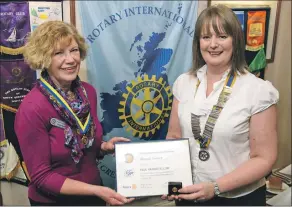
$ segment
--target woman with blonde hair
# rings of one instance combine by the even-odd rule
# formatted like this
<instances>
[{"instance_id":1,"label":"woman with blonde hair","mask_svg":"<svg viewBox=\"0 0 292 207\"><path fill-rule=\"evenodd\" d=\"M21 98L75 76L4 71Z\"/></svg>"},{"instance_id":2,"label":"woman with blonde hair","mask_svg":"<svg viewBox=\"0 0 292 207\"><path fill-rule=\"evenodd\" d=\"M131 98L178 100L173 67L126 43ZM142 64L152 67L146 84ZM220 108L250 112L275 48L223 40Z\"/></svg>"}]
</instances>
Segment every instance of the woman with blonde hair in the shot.
<instances>
[{"instance_id":1,"label":"woman with blonde hair","mask_svg":"<svg viewBox=\"0 0 292 207\"><path fill-rule=\"evenodd\" d=\"M235 206L240 205L257 205L264 206L266 189L265 182L265 177L271 170L277 156L276 105L279 98L278 92L270 82L260 79L248 72L244 54L245 47L242 29L240 24L232 10L222 5L207 7L199 16L196 23L193 44L193 67L190 72L179 75L173 86L174 99L167 137L168 139L185 137L189 139L190 144L193 179L193 185L181 188L178 196L168 196L169 200L176 199L176 205L204 205L208 206L225 205Z\"/></svg>"},{"instance_id":2,"label":"woman with blonde hair","mask_svg":"<svg viewBox=\"0 0 292 207\"><path fill-rule=\"evenodd\" d=\"M28 195L31 205L106 205L122 205L132 201L119 194L107 187L103 188L96 160L106 153L114 151L114 143L118 141L130 141L121 137L115 137L107 142L102 142L102 128L97 116L97 95L95 89L89 84L80 80L78 76L81 61L85 58L87 49L84 38L79 35L76 29L72 25L59 21L50 21L42 24L33 31L24 48L24 56L26 61L32 69L42 69L41 75L33 89L27 94L20 106L16 115L15 130L31 181L29 185Z\"/></svg>"}]
</instances>

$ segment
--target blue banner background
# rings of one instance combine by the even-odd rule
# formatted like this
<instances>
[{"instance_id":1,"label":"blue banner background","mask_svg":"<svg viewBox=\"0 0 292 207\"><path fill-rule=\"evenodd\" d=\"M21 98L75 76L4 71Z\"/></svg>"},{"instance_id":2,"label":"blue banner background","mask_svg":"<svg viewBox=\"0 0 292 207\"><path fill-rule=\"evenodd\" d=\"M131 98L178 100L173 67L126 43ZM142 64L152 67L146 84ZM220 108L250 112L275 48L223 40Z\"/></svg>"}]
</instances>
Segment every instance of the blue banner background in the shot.
<instances>
[{"instance_id":1,"label":"blue banner background","mask_svg":"<svg viewBox=\"0 0 292 207\"><path fill-rule=\"evenodd\" d=\"M86 61L88 72L88 80L98 91L98 116L102 124L104 132L104 141L116 136L123 136L135 141L165 139L167 131L172 102L171 85L180 74L189 70L192 62L192 44L197 13L198 1L192 1L77 1L77 7L81 18L82 32L89 46L89 53ZM114 155L108 155L102 160L98 162L104 185L112 188L116 188L115 160Z\"/></svg>"}]
</instances>

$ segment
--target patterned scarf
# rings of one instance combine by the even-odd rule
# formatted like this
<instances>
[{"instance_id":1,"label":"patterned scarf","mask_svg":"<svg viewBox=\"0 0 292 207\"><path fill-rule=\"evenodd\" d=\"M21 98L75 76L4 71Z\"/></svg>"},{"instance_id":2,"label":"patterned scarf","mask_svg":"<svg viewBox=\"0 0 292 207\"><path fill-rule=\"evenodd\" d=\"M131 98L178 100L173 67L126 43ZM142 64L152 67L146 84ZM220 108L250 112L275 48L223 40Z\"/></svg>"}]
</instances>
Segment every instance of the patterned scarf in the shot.
<instances>
[{"instance_id":1,"label":"patterned scarf","mask_svg":"<svg viewBox=\"0 0 292 207\"><path fill-rule=\"evenodd\" d=\"M65 146L72 149L71 152L71 156L75 163L79 163L80 160L84 154L84 149L92 146L95 137L96 127L91 116L87 128L82 130L78 124L76 117L79 119L82 124L87 122L86 121L90 113L90 106L87 94L78 76L71 84L71 96L55 85L49 76L45 69L41 74L41 79L38 79L37 86L40 90L47 98L48 100L53 106L57 112L62 118L67 123L64 130L65 138ZM61 96L65 100L76 116L74 116L66 106L57 98L56 94ZM50 86L56 91L54 93L46 86Z\"/></svg>"}]
</instances>

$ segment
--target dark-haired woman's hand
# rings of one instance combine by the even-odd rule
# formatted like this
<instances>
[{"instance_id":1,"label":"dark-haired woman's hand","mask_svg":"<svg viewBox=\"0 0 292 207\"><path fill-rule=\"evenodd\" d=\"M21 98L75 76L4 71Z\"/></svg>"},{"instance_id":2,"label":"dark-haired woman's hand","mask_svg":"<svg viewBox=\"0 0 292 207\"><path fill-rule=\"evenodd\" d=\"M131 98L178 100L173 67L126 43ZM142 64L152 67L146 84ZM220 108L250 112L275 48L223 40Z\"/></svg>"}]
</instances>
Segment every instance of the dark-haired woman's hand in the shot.
<instances>
[{"instance_id":1,"label":"dark-haired woman's hand","mask_svg":"<svg viewBox=\"0 0 292 207\"><path fill-rule=\"evenodd\" d=\"M214 197L214 183L208 182L202 182L204 183L200 183L188 186L182 188L177 192L181 193L178 195L178 199L191 200L200 202L208 200Z\"/></svg>"}]
</instances>

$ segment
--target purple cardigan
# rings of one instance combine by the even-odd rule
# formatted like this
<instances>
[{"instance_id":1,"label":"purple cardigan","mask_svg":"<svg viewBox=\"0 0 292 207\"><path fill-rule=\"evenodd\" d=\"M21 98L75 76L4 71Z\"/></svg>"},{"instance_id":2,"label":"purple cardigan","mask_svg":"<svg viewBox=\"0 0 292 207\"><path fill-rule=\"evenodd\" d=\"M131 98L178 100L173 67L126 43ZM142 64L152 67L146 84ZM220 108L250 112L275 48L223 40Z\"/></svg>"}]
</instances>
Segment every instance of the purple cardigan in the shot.
<instances>
[{"instance_id":1,"label":"purple cardigan","mask_svg":"<svg viewBox=\"0 0 292 207\"><path fill-rule=\"evenodd\" d=\"M52 105L36 86L26 95L21 104L16 115L15 122L15 130L20 146L23 157L26 164L31 181L29 184L29 190L28 195L30 199L39 202L45 202L50 203L55 202L56 195L60 195L60 190L66 178L69 178L87 183L96 185L100 185L100 175L97 167L96 160L100 152L102 136L102 128L97 116L97 97L95 89L88 83L82 82L88 96L91 108L91 113L96 125L96 138L92 146L86 150L84 155L76 166L71 156L71 149L64 146L65 140L64 133L64 129L50 125L50 119L55 118L62 120Z\"/></svg>"}]
</instances>

